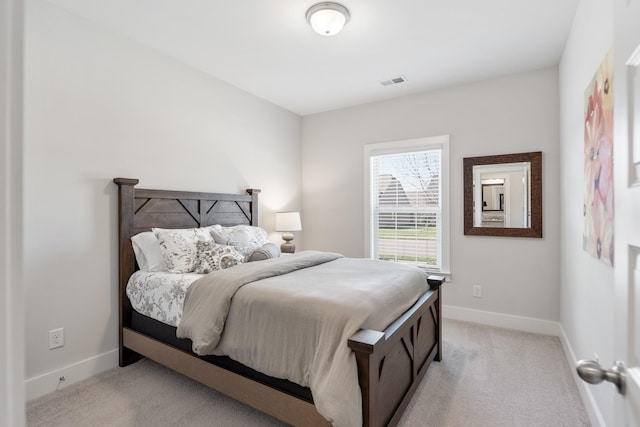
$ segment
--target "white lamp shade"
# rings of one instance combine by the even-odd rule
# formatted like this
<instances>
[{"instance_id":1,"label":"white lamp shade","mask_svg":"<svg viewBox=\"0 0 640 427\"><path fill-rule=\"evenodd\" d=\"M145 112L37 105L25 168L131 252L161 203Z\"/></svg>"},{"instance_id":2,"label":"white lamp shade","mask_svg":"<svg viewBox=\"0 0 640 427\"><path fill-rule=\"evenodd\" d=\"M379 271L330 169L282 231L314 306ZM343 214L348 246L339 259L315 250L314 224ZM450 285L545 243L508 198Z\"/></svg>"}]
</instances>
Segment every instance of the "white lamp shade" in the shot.
<instances>
[{"instance_id":1,"label":"white lamp shade","mask_svg":"<svg viewBox=\"0 0 640 427\"><path fill-rule=\"evenodd\" d=\"M301 225L301 220L299 212L283 212L279 213L276 213L276 219L275 230L278 231L288 232L293 231L298 231L302 230Z\"/></svg>"},{"instance_id":2,"label":"white lamp shade","mask_svg":"<svg viewBox=\"0 0 640 427\"><path fill-rule=\"evenodd\" d=\"M335 3L320 3L311 7L307 13L307 20L315 32L324 36L332 36L340 32L345 25L349 20L350 16L349 11L342 5Z\"/></svg>"}]
</instances>

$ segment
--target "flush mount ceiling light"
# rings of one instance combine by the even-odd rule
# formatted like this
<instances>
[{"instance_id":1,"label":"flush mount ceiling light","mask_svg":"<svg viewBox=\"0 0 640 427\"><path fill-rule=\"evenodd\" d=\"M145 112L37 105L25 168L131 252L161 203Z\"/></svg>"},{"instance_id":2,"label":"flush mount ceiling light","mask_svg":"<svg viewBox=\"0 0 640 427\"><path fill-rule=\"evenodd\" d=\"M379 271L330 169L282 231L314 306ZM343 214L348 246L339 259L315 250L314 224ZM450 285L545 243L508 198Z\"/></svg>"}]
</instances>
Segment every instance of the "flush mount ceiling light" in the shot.
<instances>
[{"instance_id":1,"label":"flush mount ceiling light","mask_svg":"<svg viewBox=\"0 0 640 427\"><path fill-rule=\"evenodd\" d=\"M340 32L349 20L350 16L348 9L340 4L332 2L326 2L322 3L319 3L309 8L306 14L306 18L314 31L323 36L333 36Z\"/></svg>"}]
</instances>

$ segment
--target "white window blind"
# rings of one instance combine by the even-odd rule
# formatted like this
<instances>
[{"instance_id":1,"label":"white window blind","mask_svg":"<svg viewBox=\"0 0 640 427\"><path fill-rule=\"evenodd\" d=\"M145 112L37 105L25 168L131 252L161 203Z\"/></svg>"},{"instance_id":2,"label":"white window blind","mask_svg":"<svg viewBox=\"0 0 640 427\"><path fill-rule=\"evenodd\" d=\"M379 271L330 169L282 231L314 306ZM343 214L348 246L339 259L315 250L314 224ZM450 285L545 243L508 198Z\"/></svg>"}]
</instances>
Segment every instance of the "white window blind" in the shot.
<instances>
[{"instance_id":1,"label":"white window blind","mask_svg":"<svg viewBox=\"0 0 640 427\"><path fill-rule=\"evenodd\" d=\"M443 201L448 200L443 193L444 189L448 190L446 183L448 157L444 156L441 145L431 146L425 149L415 148L387 150L371 150L367 153L369 161L369 228L370 248L372 257L376 259L415 264L430 270L441 271L448 268L448 260L443 249L448 243L448 235L443 228Z\"/></svg>"}]
</instances>

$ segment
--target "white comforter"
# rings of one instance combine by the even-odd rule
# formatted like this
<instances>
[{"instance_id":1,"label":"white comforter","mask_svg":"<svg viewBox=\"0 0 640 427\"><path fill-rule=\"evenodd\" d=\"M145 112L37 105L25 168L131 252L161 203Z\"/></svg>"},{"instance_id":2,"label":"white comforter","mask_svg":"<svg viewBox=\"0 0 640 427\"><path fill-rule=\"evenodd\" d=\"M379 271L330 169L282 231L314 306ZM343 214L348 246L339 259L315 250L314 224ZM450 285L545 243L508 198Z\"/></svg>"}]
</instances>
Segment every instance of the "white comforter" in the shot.
<instances>
[{"instance_id":1,"label":"white comforter","mask_svg":"<svg viewBox=\"0 0 640 427\"><path fill-rule=\"evenodd\" d=\"M374 260L339 258L329 262L249 283L235 290L219 341L209 353L228 356L254 369L274 377L284 378L311 389L317 411L336 426L354 427L362 424L361 399L354 353L348 348L347 339L361 328L382 330L405 311L429 288L425 273L416 267ZM254 268L251 264L271 263L281 268L282 264L299 262L301 258L314 255L313 251L306 251L291 256L233 267L233 269ZM178 335L198 340L198 336L189 336L188 323L190 294L196 282L189 288ZM225 298L212 280L211 292Z\"/></svg>"}]
</instances>

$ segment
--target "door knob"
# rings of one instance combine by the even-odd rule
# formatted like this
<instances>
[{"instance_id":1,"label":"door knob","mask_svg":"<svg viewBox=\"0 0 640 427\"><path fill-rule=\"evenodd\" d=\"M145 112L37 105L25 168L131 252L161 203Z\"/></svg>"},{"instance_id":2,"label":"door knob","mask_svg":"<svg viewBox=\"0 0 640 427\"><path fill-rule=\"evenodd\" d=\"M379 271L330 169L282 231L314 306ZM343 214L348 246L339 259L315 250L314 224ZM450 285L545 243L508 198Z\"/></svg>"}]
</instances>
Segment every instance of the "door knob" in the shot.
<instances>
[{"instance_id":1,"label":"door knob","mask_svg":"<svg viewBox=\"0 0 640 427\"><path fill-rule=\"evenodd\" d=\"M616 385L619 393L623 395L626 393L626 376L623 362L617 361L614 367L608 370L603 369L598 362L590 360L579 360L576 366L577 372L581 379L591 384L598 384L605 380Z\"/></svg>"}]
</instances>

